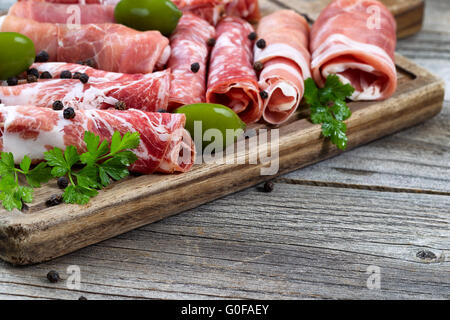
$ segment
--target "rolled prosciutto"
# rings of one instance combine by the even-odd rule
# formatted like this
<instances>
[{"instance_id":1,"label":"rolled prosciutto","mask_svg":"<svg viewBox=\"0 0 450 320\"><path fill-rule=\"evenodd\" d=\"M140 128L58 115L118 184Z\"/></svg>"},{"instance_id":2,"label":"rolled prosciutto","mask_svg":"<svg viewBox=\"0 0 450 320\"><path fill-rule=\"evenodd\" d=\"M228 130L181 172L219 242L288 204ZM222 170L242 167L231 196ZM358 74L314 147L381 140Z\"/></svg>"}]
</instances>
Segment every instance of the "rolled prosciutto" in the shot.
<instances>
[{"instance_id":1,"label":"rolled prosciutto","mask_svg":"<svg viewBox=\"0 0 450 320\"><path fill-rule=\"evenodd\" d=\"M312 53L311 71L314 79L320 86L324 85L326 77L330 74L336 74L342 82L351 84L355 89L352 100L382 100L391 97L396 90L397 82L394 53L396 45L396 23L394 17L382 3L374 0L335 0L326 8L322 12L312 27L310 48Z\"/></svg>"},{"instance_id":2,"label":"rolled prosciutto","mask_svg":"<svg viewBox=\"0 0 450 320\"><path fill-rule=\"evenodd\" d=\"M189 134L184 128L185 118L184 114L150 113L132 109L126 111L108 110L81 110L76 112L75 118L68 120L64 118L62 112L34 106L13 106L5 107L0 104L0 150L13 153L16 162L20 163L25 155L29 156L34 163L43 160L44 152L56 146L64 150L67 145L74 145L81 152L87 151L83 139L85 131L90 131L98 135L101 139L110 141L114 132L119 131L122 135L128 132L140 132L141 143L134 151L139 159L130 167L131 171L147 174L155 172L171 173L188 171L192 167L195 154L194 144Z\"/></svg>"},{"instance_id":3,"label":"rolled prosciutto","mask_svg":"<svg viewBox=\"0 0 450 320\"><path fill-rule=\"evenodd\" d=\"M92 4L88 5L84 4L75 4L70 5L59 3L54 3L32 0L18 1L11 7L8 14L11 15L23 18L31 19L38 22L43 22L65 24L79 24L102 23L114 23L114 10L115 6L110 5Z\"/></svg>"},{"instance_id":4,"label":"rolled prosciutto","mask_svg":"<svg viewBox=\"0 0 450 320\"><path fill-rule=\"evenodd\" d=\"M150 73L156 68L164 66L167 62L170 56L169 40L157 31L140 32L119 24L102 24L68 25L36 22L32 20L12 16L0 17L0 32L19 32L29 37L34 43L37 52L44 50L49 54L50 61L70 62L75 63L81 61L92 60L98 69L114 72L129 73Z\"/></svg>"},{"instance_id":5,"label":"rolled prosciutto","mask_svg":"<svg viewBox=\"0 0 450 320\"><path fill-rule=\"evenodd\" d=\"M311 77L310 70L310 55L308 47L309 43L309 27L305 19L293 11L287 10L281 10L263 18L260 22L257 32L260 39L264 39L266 43L266 48L260 49L255 44L255 63L262 63L264 66L259 77L259 88L267 93L267 97L264 101L263 117L266 122L273 124L279 124L286 121L296 110L303 96L304 90L304 80Z\"/></svg>"},{"instance_id":6,"label":"rolled prosciutto","mask_svg":"<svg viewBox=\"0 0 450 320\"><path fill-rule=\"evenodd\" d=\"M117 107L121 109L132 108L150 112L154 112L167 109L170 86L170 70L145 75L142 79L134 80L119 80L104 82L89 82L85 84L79 80L73 79L63 79L41 80L37 82L24 84L15 86L0 86L0 99L3 104L8 105L33 105L37 107L45 107L52 108L53 103L58 100L62 102L65 107L71 107L75 109L104 109Z\"/></svg>"},{"instance_id":7,"label":"rolled prosciutto","mask_svg":"<svg viewBox=\"0 0 450 320\"><path fill-rule=\"evenodd\" d=\"M172 70L172 77L169 101L169 110L173 110L182 105L188 104L205 102L206 80L207 65L209 56L209 52L208 39L213 38L215 34L215 29L206 21L190 13L184 13L170 39L171 50L172 54L167 66Z\"/></svg>"},{"instance_id":8,"label":"rolled prosciutto","mask_svg":"<svg viewBox=\"0 0 450 320\"><path fill-rule=\"evenodd\" d=\"M248 37L250 33L254 32L253 28L248 22L236 17L227 17L220 21L216 29L216 43L211 53L209 70L208 85L206 97L207 102L223 104L234 110L244 122L249 123L257 122L261 118L262 112L262 102L259 92L256 74L253 68L253 57L252 42Z\"/></svg>"}]
</instances>

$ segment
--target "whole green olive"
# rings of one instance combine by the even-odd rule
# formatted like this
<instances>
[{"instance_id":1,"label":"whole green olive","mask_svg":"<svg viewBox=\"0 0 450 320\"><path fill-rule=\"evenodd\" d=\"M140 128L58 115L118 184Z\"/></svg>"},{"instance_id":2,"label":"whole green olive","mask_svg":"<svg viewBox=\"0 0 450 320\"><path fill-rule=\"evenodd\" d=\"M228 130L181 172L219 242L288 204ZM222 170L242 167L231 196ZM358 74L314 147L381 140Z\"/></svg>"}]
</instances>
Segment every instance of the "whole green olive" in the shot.
<instances>
[{"instance_id":1,"label":"whole green olive","mask_svg":"<svg viewBox=\"0 0 450 320\"><path fill-rule=\"evenodd\" d=\"M115 6L115 19L117 23L120 23L137 30L143 31L154 30L159 30L163 35L168 36L174 31L182 14L175 4L169 0L122 0Z\"/></svg>"},{"instance_id":2,"label":"whole green olive","mask_svg":"<svg viewBox=\"0 0 450 320\"><path fill-rule=\"evenodd\" d=\"M233 110L223 105L206 103L186 105L175 110L175 113L182 113L186 115L186 123L185 127L190 133L193 138L197 140L199 137L196 136L196 123L197 121L197 131L199 131L199 125L201 125L202 143L203 148L209 145L213 142L224 148L229 145L235 142L238 135L243 133L246 127L246 125ZM217 129L220 133L221 141L216 141L216 135L213 141L203 141L206 133L210 129ZM214 135L214 131L210 133Z\"/></svg>"},{"instance_id":3,"label":"whole green olive","mask_svg":"<svg viewBox=\"0 0 450 320\"><path fill-rule=\"evenodd\" d=\"M0 80L4 80L16 76L25 71L33 64L35 57L35 47L33 42L27 37L19 33L11 32L0 32Z\"/></svg>"}]
</instances>

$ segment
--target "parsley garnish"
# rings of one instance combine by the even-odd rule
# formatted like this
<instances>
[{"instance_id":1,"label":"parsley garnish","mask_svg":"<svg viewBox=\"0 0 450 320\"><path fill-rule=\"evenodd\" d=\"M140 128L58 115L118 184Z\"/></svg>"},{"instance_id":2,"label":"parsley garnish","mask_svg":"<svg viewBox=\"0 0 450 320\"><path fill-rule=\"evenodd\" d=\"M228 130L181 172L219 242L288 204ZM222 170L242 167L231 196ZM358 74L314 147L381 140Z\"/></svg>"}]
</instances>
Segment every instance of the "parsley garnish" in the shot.
<instances>
[{"instance_id":1,"label":"parsley garnish","mask_svg":"<svg viewBox=\"0 0 450 320\"><path fill-rule=\"evenodd\" d=\"M37 188L51 179L57 177L67 176L70 183L64 190L63 199L65 203L84 204L89 202L90 198L95 197L100 189L109 185L112 180L121 180L129 175L128 167L137 160L137 156L130 150L138 147L140 140L139 132L127 133L122 137L118 131L114 133L110 143L105 140L100 142L100 137L91 132L85 132L84 140L86 144L86 152L79 154L76 147L68 146L64 152L57 147L44 153L45 160L31 169L31 160L28 156L24 157L18 168L15 165L13 154L2 152L0 159L0 200L4 208L10 211L15 208L22 209L24 203L31 203L33 199L33 188ZM19 183L19 175L24 176L28 186L24 186Z\"/></svg>"},{"instance_id":2,"label":"parsley garnish","mask_svg":"<svg viewBox=\"0 0 450 320\"><path fill-rule=\"evenodd\" d=\"M305 92L304 97L307 104L309 105L311 114L310 116L311 120L314 124L322 124L322 134L327 137L341 150L346 150L348 139L346 135L347 127L343 121L347 120L351 116L351 112L344 100L352 95L355 89L349 84L343 84L337 75L328 75L324 88L319 89L316 85L312 78L308 78L305 82Z\"/></svg>"}]
</instances>

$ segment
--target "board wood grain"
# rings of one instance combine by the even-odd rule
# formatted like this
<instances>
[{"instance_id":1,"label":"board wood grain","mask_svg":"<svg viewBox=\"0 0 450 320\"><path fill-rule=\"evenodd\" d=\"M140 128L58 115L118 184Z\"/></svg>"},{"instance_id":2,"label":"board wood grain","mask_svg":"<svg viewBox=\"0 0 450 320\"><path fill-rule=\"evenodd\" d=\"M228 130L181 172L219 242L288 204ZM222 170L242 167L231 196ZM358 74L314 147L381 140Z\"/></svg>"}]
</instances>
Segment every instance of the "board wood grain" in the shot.
<instances>
[{"instance_id":1,"label":"board wood grain","mask_svg":"<svg viewBox=\"0 0 450 320\"><path fill-rule=\"evenodd\" d=\"M53 182L37 190L33 203L26 212L0 210L0 257L8 262L21 265L41 262L60 256L78 249L178 213L277 176L333 156L341 153L332 144L322 138L320 126L311 124L300 110L298 118L279 128L279 170L274 176L264 176L260 174L260 169L267 166L268 162L259 162L255 165L245 164L208 164L196 165L190 173L171 175L154 175L135 177L116 183L104 190L86 206L64 205L47 208L45 202L51 194L57 194L61 192ZM434 117L441 110L444 96L444 86L441 80L402 56L396 55L399 77L399 84L397 92L391 99L380 102L354 102L350 104L353 115L347 122L350 149ZM247 159L251 156L257 156L258 150L254 148L227 155L239 159ZM268 147L269 142L263 141L258 147ZM248 140L258 139L257 134Z\"/></svg>"}]
</instances>

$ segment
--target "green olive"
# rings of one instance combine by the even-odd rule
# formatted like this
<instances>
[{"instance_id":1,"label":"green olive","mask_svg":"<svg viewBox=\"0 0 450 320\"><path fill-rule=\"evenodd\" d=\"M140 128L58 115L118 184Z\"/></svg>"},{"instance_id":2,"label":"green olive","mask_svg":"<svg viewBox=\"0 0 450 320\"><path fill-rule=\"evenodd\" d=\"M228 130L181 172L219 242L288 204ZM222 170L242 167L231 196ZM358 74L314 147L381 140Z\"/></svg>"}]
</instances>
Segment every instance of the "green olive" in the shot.
<instances>
[{"instance_id":1,"label":"green olive","mask_svg":"<svg viewBox=\"0 0 450 320\"><path fill-rule=\"evenodd\" d=\"M172 1L168 0L122 0L115 6L115 18L116 22L123 24L134 29L142 31L155 30L159 30L163 35L168 36L174 31L182 14L182 13Z\"/></svg>"},{"instance_id":2,"label":"green olive","mask_svg":"<svg viewBox=\"0 0 450 320\"><path fill-rule=\"evenodd\" d=\"M11 77L16 76L25 71L33 64L35 57L35 47L33 42L27 37L19 33L11 32L0 32L0 80L5 80Z\"/></svg>"},{"instance_id":3,"label":"green olive","mask_svg":"<svg viewBox=\"0 0 450 320\"><path fill-rule=\"evenodd\" d=\"M224 148L234 142L238 136L244 132L246 125L233 110L223 105L218 104L200 103L183 106L177 109L174 113L182 113L186 115L186 124L185 128L189 131L192 137L196 140L200 137L195 136L200 131L197 123L197 129L194 123L200 121L201 123L202 144L203 148L213 143L217 143ZM204 139L208 134L204 135L210 129L218 129L210 132L213 136L210 141L204 141ZM216 137L215 132L220 133L221 141L216 141Z\"/></svg>"}]
</instances>

